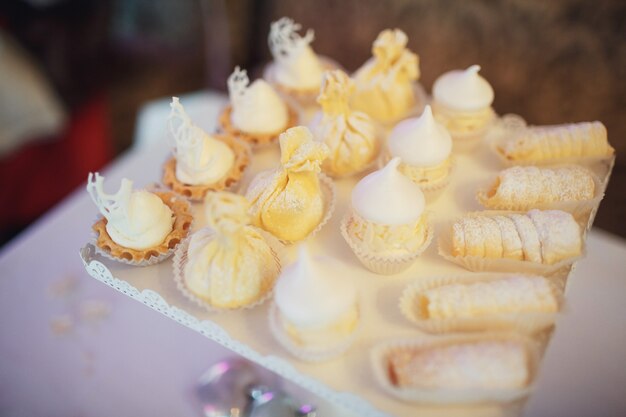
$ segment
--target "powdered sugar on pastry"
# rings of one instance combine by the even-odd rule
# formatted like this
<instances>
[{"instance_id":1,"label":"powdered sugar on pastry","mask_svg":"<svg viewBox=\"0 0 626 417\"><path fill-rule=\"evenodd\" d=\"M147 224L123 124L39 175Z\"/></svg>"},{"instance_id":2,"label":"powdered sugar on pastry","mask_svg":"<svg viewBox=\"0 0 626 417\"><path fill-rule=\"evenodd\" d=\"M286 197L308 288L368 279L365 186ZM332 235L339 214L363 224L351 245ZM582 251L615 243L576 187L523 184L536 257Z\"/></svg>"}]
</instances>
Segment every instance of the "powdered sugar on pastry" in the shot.
<instances>
[{"instance_id":1,"label":"powdered sugar on pastry","mask_svg":"<svg viewBox=\"0 0 626 417\"><path fill-rule=\"evenodd\" d=\"M579 226L574 219L571 214L558 210L548 210L544 211L536 210L532 210L527 213L536 228L541 244L541 250L543 262L547 264L552 264L564 259L577 256L581 253L582 245L581 231Z\"/></svg>"},{"instance_id":2,"label":"powdered sugar on pastry","mask_svg":"<svg viewBox=\"0 0 626 417\"><path fill-rule=\"evenodd\" d=\"M614 150L608 142L606 128L600 121L550 126L540 126L527 128L516 135L500 144L498 150L507 160L521 162L538 162L568 158L601 157L609 157L614 154Z\"/></svg>"},{"instance_id":3,"label":"powdered sugar on pastry","mask_svg":"<svg viewBox=\"0 0 626 417\"><path fill-rule=\"evenodd\" d=\"M595 187L593 176L587 169L577 166L572 166L553 168L540 168L533 166L515 166L500 172L495 182L487 193L479 192L478 197L482 204L488 207L500 207L504 206L512 209L518 206L524 207L535 204L570 201L580 201L589 200L594 197Z\"/></svg>"},{"instance_id":4,"label":"powdered sugar on pastry","mask_svg":"<svg viewBox=\"0 0 626 417\"><path fill-rule=\"evenodd\" d=\"M542 263L541 246L539 239L539 235L532 221L526 215L518 214L510 214L508 216L514 223L522 244L522 248L525 260L538 263Z\"/></svg>"},{"instance_id":5,"label":"powdered sugar on pastry","mask_svg":"<svg viewBox=\"0 0 626 417\"><path fill-rule=\"evenodd\" d=\"M421 301L428 318L433 319L466 318L506 313L553 312L558 311L558 304L555 296L547 279L540 276L515 275L493 280L468 283L458 283L443 285L426 290L421 295Z\"/></svg>"},{"instance_id":6,"label":"powdered sugar on pastry","mask_svg":"<svg viewBox=\"0 0 626 417\"><path fill-rule=\"evenodd\" d=\"M398 386L431 389L494 389L521 388L527 385L529 380L528 355L525 348L521 343L512 341L482 341L461 343L424 349L394 353L389 359L392 371Z\"/></svg>"}]
</instances>

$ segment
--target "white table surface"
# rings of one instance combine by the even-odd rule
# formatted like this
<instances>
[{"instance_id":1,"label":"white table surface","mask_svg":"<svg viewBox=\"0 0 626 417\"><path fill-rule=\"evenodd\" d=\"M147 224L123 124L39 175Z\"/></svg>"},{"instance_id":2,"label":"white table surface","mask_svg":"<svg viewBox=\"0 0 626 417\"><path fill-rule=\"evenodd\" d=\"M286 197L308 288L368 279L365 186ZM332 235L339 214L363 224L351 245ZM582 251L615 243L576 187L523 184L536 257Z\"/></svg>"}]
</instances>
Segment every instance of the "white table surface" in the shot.
<instances>
[{"instance_id":1,"label":"white table surface","mask_svg":"<svg viewBox=\"0 0 626 417\"><path fill-rule=\"evenodd\" d=\"M215 343L97 282L84 271L78 252L88 237L96 209L83 189L79 189L0 251L0 416L132 416L142 415L167 416L200 416L192 392L196 380L208 366L229 353ZM588 257L579 263L568 284L567 309L560 319L544 360L534 393L525 410L524 416L624 416L626 408L626 241L593 229L587 239ZM146 106L138 124L136 147L113 163L104 173L115 182L149 150L150 142L163 139L162 113L167 114L167 100ZM191 115L202 127L211 128L219 105L218 95L195 94L181 99ZM321 404L321 416L347 415L291 386L287 386L300 397Z\"/></svg>"}]
</instances>

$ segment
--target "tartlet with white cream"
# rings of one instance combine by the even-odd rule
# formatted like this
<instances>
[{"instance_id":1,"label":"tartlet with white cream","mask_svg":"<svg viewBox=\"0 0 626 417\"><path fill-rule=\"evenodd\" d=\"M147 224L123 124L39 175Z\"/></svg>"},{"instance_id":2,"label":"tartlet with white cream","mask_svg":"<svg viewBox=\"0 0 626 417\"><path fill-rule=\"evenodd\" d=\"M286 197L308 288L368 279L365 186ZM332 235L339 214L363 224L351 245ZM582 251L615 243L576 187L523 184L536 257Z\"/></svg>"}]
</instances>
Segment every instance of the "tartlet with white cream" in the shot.
<instances>
[{"instance_id":1,"label":"tartlet with white cream","mask_svg":"<svg viewBox=\"0 0 626 417\"><path fill-rule=\"evenodd\" d=\"M236 184L241 178L250 160L250 152L248 146L230 135L220 134L210 135L193 123L177 98L173 96L168 124L173 144L173 157L165 162L162 182L179 194L197 201L202 199L208 191L218 191L226 189Z\"/></svg>"},{"instance_id":2,"label":"tartlet with white cream","mask_svg":"<svg viewBox=\"0 0 626 417\"><path fill-rule=\"evenodd\" d=\"M221 130L246 142L253 145L263 145L277 141L280 134L287 129L296 125L298 121L298 115L295 109L285 102L269 83L261 79L257 79L251 84L246 72L237 67L228 79L228 87L230 102L224 109L219 118L219 123Z\"/></svg>"},{"instance_id":3,"label":"tartlet with white cream","mask_svg":"<svg viewBox=\"0 0 626 417\"><path fill-rule=\"evenodd\" d=\"M172 192L151 192L144 190L133 190L131 181L124 178L117 193L108 195L103 189L104 178L97 173L90 173L86 189L102 215L93 226L96 237L96 247L99 252L112 259L133 265L143 265L152 264L163 260L170 256L175 248L188 234L193 219L189 203Z\"/></svg>"}]
</instances>

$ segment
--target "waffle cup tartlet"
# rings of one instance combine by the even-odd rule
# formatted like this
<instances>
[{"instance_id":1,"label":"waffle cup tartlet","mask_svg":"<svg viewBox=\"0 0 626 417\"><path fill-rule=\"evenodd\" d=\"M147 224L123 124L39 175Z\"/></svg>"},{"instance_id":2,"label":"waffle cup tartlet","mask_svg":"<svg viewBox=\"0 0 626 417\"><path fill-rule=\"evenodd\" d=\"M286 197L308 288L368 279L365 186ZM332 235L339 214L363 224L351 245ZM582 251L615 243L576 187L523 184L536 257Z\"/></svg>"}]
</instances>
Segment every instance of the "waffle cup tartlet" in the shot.
<instances>
[{"instance_id":1,"label":"waffle cup tartlet","mask_svg":"<svg viewBox=\"0 0 626 417\"><path fill-rule=\"evenodd\" d=\"M403 315L418 328L423 331L430 333L476 332L493 331L517 331L532 335L553 326L558 313L563 308L565 281L560 277L548 278L518 274L476 273L452 276L439 276L420 278L405 288L399 302L399 307ZM450 317L431 317L428 311L428 301L424 293L429 290L453 285L458 289L467 285L497 283L510 278L515 279L516 275L522 279L541 280L543 294L541 299L532 298L534 293L526 294L525 303L531 303L531 307L519 307L515 311L515 303L520 299L516 296L507 312L497 311L499 307L494 307L495 312L476 314L449 314ZM540 308L536 306L540 301L546 303ZM536 311L522 311L523 308L533 309ZM459 302L449 298L448 303Z\"/></svg>"},{"instance_id":2,"label":"waffle cup tartlet","mask_svg":"<svg viewBox=\"0 0 626 417\"><path fill-rule=\"evenodd\" d=\"M162 182L175 192L193 201L201 201L209 191L220 191L230 189L238 184L250 163L251 155L251 151L249 146L236 138L226 134L213 134L213 138L227 144L233 151L235 155L235 159L233 164L227 174L215 183L204 185L193 185L187 184L179 180L176 175L176 157L169 158L164 164Z\"/></svg>"},{"instance_id":3,"label":"waffle cup tartlet","mask_svg":"<svg viewBox=\"0 0 626 417\"><path fill-rule=\"evenodd\" d=\"M185 276L185 270L188 260L188 253L189 243L191 235L181 242L175 251L173 261L173 271L177 289L190 301L195 305L209 312L215 313L219 313L232 310L245 309L252 309L262 304L272 296L273 290L273 283L264 286L258 295L245 302L232 303L231 305L215 305L209 296L203 296L192 291L186 283ZM269 245L272 255L272 262L276 270L276 276L280 273L281 268L280 255L282 251L282 245L270 234L256 228L252 228L258 231Z\"/></svg>"},{"instance_id":4,"label":"waffle cup tartlet","mask_svg":"<svg viewBox=\"0 0 626 417\"><path fill-rule=\"evenodd\" d=\"M522 259L515 259L504 257L461 256L454 253L453 230L454 220L442 226L445 231L438 236L438 253L445 259L473 272L505 272L531 274L550 276L560 273L570 267L578 260L585 256L585 247L586 225L579 218L576 222L580 233L580 249L577 254L552 263L527 259L525 253ZM484 216L488 217L518 215L525 215L530 212L510 211L498 211L486 210L484 211L467 213L464 217L468 218Z\"/></svg>"},{"instance_id":5,"label":"waffle cup tartlet","mask_svg":"<svg viewBox=\"0 0 626 417\"><path fill-rule=\"evenodd\" d=\"M514 190L513 194L515 201L500 197L498 190L502 184L500 174L490 182L491 187L479 189L476 195L476 200L488 210L525 211L532 209L538 209L545 210L552 209L565 211L570 213L577 219L587 216L594 208L598 207L604 196L604 186L598 176L589 170L579 166L569 165L560 165L539 168L534 171L539 174L542 170L558 171L564 169L566 175L568 170L582 171L582 175L574 176L565 175L557 184L546 181L545 191L536 192L541 186L537 183L542 178L534 178L533 188L529 187ZM585 193L585 197L570 198L576 189L581 189L583 182L587 189L593 189L593 195L587 199L589 192ZM567 197L558 197L564 188L570 191ZM526 173L527 167L512 168L522 174ZM548 193L552 198L542 198ZM528 180L528 176L519 180ZM538 196L542 201L536 201ZM510 181L516 179L511 176ZM525 199L524 196L531 196Z\"/></svg>"},{"instance_id":6,"label":"waffle cup tartlet","mask_svg":"<svg viewBox=\"0 0 626 417\"><path fill-rule=\"evenodd\" d=\"M173 213L174 219L172 230L165 238L163 242L157 246L141 250L133 249L122 246L113 241L106 230L107 219L101 216L95 223L92 228L95 234L95 247L97 252L106 257L112 260L135 266L145 266L158 263L170 257L176 248L184 238L188 235L192 225L193 219L191 210L191 206L187 200L172 192L158 192L154 192Z\"/></svg>"},{"instance_id":7,"label":"waffle cup tartlet","mask_svg":"<svg viewBox=\"0 0 626 417\"><path fill-rule=\"evenodd\" d=\"M510 405L525 400L532 390L546 342L517 333L500 332L496 333L485 333L440 335L386 341L378 344L370 351L370 359L376 381L384 392L400 400L417 404L451 405L456 404L503 404ZM509 382L509 387L472 386L468 384L464 387L427 386L429 381L420 381L420 385L406 385L401 382L405 373L404 367L416 367L418 372L422 365L421 361L444 359L428 356L428 352L439 351L440 355L453 354L455 347L466 348L478 357L480 349L493 349L494 345L502 347L495 351L502 355L513 349L516 354L512 364L510 355L508 364L516 373L517 383ZM457 374L462 377L481 376L486 372L498 372L493 368ZM440 367L430 367L431 372L440 372ZM506 378L512 378L512 374L508 374ZM411 357L416 362L410 363ZM471 367L473 364L464 364Z\"/></svg>"},{"instance_id":8,"label":"waffle cup tartlet","mask_svg":"<svg viewBox=\"0 0 626 417\"><path fill-rule=\"evenodd\" d=\"M277 142L280 134L284 131L299 124L299 114L295 107L287 103L288 115L288 120L284 128L276 132L270 133L259 133L245 132L236 127L232 121L232 104L227 105L221 113L218 121L220 130L249 144L254 148L273 144Z\"/></svg>"},{"instance_id":9,"label":"waffle cup tartlet","mask_svg":"<svg viewBox=\"0 0 626 417\"><path fill-rule=\"evenodd\" d=\"M392 226L372 223L364 219L353 211L344 217L340 225L340 233L358 259L368 270L381 275L391 275L400 273L410 267L429 246L434 236L434 231L430 222L428 213L424 213L419 221L411 225ZM390 247L393 242L393 236L400 236L399 243L409 235L417 238L410 239L418 242L410 244L403 248L394 250L385 246L383 239L373 246L355 235L354 230L357 226L365 235L383 235L392 236L389 240Z\"/></svg>"}]
</instances>

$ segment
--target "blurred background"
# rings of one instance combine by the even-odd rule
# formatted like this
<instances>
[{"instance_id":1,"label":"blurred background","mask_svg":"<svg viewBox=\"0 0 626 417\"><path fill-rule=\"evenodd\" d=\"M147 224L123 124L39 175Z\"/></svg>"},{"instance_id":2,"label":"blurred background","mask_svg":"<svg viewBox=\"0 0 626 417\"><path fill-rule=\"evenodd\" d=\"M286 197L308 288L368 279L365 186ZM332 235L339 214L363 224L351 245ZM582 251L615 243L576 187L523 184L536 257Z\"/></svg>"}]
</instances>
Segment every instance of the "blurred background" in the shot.
<instances>
[{"instance_id":1,"label":"blurred background","mask_svg":"<svg viewBox=\"0 0 626 417\"><path fill-rule=\"evenodd\" d=\"M619 154L606 197L595 225L626 238L626 158L626 2L619 0L591 1L579 0L475 0L345 0L258 0L12 0L0 2L0 245L11 238L84 181L89 171L100 169L132 144L137 112L146 101L206 89L225 90L225 80L236 64L257 74L270 57L266 42L270 22L286 15L315 31L314 51L336 59L351 72L371 56L370 46L380 30L398 27L409 35L409 47L420 56L421 82L428 91L438 74L477 63L482 66L481 74L493 85L496 95L494 106L498 113L518 113L533 125L600 120L607 126L610 141Z\"/></svg>"}]
</instances>

